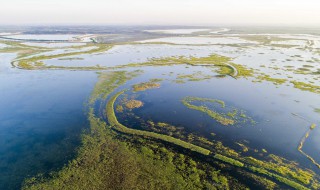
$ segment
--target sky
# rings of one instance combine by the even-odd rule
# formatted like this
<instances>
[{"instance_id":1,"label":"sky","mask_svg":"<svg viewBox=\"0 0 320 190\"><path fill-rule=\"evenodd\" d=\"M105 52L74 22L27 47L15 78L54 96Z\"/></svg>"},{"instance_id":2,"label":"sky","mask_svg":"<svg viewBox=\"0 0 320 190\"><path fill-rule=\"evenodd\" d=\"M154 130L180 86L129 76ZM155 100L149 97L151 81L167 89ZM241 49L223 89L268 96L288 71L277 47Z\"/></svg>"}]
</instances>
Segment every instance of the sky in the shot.
<instances>
[{"instance_id":1,"label":"sky","mask_svg":"<svg viewBox=\"0 0 320 190\"><path fill-rule=\"evenodd\" d=\"M320 0L0 0L0 24L13 25L21 24L25 25L32 24L88 24L151 25L275 25L320 26Z\"/></svg>"}]
</instances>

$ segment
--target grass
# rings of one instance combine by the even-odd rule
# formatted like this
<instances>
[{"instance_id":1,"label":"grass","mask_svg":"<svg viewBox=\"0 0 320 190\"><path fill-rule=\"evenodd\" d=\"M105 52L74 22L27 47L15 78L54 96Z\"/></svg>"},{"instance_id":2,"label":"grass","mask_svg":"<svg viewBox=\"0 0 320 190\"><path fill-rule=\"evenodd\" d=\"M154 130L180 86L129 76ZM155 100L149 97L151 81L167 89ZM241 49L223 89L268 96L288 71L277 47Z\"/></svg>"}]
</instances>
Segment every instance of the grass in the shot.
<instances>
[{"instance_id":1,"label":"grass","mask_svg":"<svg viewBox=\"0 0 320 190\"><path fill-rule=\"evenodd\" d=\"M115 114L114 109L114 103L119 96L124 93L124 91L120 91L122 92L119 92L110 99L108 103L106 108L107 112L107 117L108 121L112 127L119 131L127 134L143 136L152 138L156 139L175 144L182 147L199 153L205 155L209 155L210 151L201 147L192 144L172 137L165 135L155 133L146 131L137 130L129 128L128 128L120 123L118 121Z\"/></svg>"}]
</instances>

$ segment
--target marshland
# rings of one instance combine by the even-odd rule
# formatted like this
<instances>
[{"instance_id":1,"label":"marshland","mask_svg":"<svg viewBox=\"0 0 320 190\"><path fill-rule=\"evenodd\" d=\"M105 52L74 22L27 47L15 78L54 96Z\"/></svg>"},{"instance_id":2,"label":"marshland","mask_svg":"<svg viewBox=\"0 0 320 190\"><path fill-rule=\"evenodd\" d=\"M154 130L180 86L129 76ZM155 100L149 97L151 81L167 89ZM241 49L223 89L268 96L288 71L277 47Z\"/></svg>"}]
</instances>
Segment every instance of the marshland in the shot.
<instances>
[{"instance_id":1,"label":"marshland","mask_svg":"<svg viewBox=\"0 0 320 190\"><path fill-rule=\"evenodd\" d=\"M113 189L193 189L320 189L319 129L320 87L319 75L320 67L320 31L300 32L279 28L273 33L261 32L255 28L187 27L178 28L168 27L137 27L135 34L127 31L131 28L93 28L87 27L87 35L60 28L58 33L48 32L51 28L40 30L40 34L29 34L39 29L28 28L23 31L1 34L0 39L0 142L0 189Z\"/></svg>"}]
</instances>

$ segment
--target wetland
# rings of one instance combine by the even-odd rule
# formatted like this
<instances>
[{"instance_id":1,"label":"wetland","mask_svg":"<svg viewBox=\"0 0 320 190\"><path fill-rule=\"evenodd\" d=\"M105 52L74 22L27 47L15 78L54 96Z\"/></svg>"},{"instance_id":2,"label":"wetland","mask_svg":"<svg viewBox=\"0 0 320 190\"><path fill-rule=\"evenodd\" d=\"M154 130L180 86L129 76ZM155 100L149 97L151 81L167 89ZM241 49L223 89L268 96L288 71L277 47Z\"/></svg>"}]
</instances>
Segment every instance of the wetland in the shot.
<instances>
[{"instance_id":1,"label":"wetland","mask_svg":"<svg viewBox=\"0 0 320 190\"><path fill-rule=\"evenodd\" d=\"M320 34L307 34L277 30L277 34L261 33L253 29L199 28L156 29L142 28L133 34L122 28L114 30L112 34L105 34L97 28L94 33L48 34L8 33L0 38L0 135L0 189L115 189L201 189L320 189L320 150L319 141L320 129L320 83L319 79L320 61L319 46Z\"/></svg>"}]
</instances>

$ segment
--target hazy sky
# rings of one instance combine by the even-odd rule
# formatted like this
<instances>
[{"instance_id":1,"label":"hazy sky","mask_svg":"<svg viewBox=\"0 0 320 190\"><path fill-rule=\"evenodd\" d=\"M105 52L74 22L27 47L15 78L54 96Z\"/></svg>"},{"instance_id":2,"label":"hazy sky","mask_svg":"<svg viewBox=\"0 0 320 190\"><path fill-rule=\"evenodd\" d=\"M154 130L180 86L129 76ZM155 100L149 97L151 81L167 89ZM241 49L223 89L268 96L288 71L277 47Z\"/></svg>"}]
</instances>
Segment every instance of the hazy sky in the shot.
<instances>
[{"instance_id":1,"label":"hazy sky","mask_svg":"<svg viewBox=\"0 0 320 190\"><path fill-rule=\"evenodd\" d=\"M0 0L0 24L152 24L159 25L168 24L207 25L236 24L285 25L309 25L320 26L320 0Z\"/></svg>"}]
</instances>

